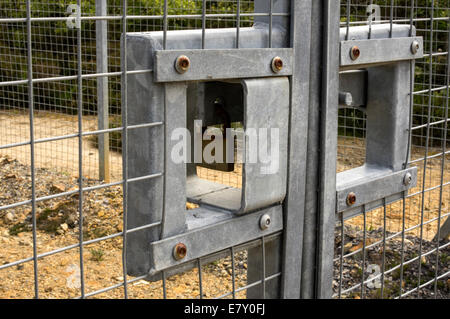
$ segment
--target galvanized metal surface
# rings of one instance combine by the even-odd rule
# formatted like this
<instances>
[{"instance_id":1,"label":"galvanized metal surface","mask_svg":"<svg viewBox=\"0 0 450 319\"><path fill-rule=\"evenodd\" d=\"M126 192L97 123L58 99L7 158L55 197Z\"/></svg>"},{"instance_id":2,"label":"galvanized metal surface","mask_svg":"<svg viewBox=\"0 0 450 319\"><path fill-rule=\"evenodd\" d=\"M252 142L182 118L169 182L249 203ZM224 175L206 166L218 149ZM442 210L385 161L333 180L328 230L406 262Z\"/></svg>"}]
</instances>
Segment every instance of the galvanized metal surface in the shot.
<instances>
[{"instance_id":1,"label":"galvanized metal surface","mask_svg":"<svg viewBox=\"0 0 450 319\"><path fill-rule=\"evenodd\" d=\"M337 175L337 184L336 188L337 192L337 204L336 213L352 209L359 206L366 205L370 203L392 195L404 192L416 186L417 182L417 168L415 167L397 172L393 172L389 169L365 165L361 167L343 172ZM351 205L347 204L347 195L352 192L356 194L356 202ZM407 174L411 174L411 183L405 186L404 179Z\"/></svg>"},{"instance_id":2,"label":"galvanized metal surface","mask_svg":"<svg viewBox=\"0 0 450 319\"><path fill-rule=\"evenodd\" d=\"M354 67L371 66L375 64L379 64L423 58L423 41L422 37L406 37L404 38L395 38L379 39L342 41L340 44L340 64L341 68L352 66ZM351 59L351 49L356 46L360 52L359 58ZM417 42L419 46L418 50L414 53L412 52L411 48L414 42Z\"/></svg>"},{"instance_id":3,"label":"galvanized metal surface","mask_svg":"<svg viewBox=\"0 0 450 319\"><path fill-rule=\"evenodd\" d=\"M10 75L0 79L1 92L28 91L19 98L6 98L5 103L12 108L21 103L27 107L29 135L23 140L1 143L0 150L26 149L30 168L30 194L26 200L1 205L0 211L30 205L33 247L30 256L0 266L0 271L28 262L33 262L34 297L46 296L42 290L40 262L59 253L77 249L80 278L79 297L84 298L121 289L127 299L131 283L143 279L162 280L163 296L167 297L167 277L198 268L200 299L203 295L202 265L242 250L248 250L247 286L237 288L233 257L232 290L219 297L235 296L247 289L247 297L272 297L295 298L331 297L333 289L332 269L339 261L337 297L347 297L357 290L361 298L367 297L367 284L370 280L363 278L370 259L367 252L374 246L368 244L370 215L377 208L381 208L382 247L384 252L391 239L401 239L401 262L388 270L386 253L381 255L381 297L386 297L385 279L398 268L401 282L405 283L406 267L419 260L417 287L400 287L396 298L417 295L431 286L437 297L438 282L450 275L435 266L433 278L426 280L420 257L439 259L439 253L449 245L434 239L430 252L424 236L429 224L436 221L436 238L445 239L450 225L446 205L448 186L446 179L448 112L448 38L444 41L440 35L448 31L449 17L436 12L445 4L435 1L401 5L373 0L370 4L382 4L382 21L367 21L359 3L342 1L342 29L338 29L339 1L286 0L254 1L254 12L243 12L249 1L235 0L232 13L207 9L214 1L202 1L201 13L187 13L167 0L163 1L156 14L151 14L152 8L138 8L130 0L105 12L104 1L96 1L99 11L93 16L86 15L84 1L77 1L83 10L76 18L82 27L94 20L98 26L96 38L89 39L81 27L67 37L74 66L62 66L60 75L39 73L40 59L58 60L46 51L42 25L49 23L65 23L68 18L50 10L37 13L32 0L27 0L22 17L1 16L1 25L21 25L26 45L22 62L26 70L13 70L17 64L4 64ZM256 94L252 105L275 99L267 104L280 106L269 116L277 116L276 126L282 126L282 170L270 196L250 180L254 175L246 171L247 190L220 188L234 194L223 198L219 206L238 212L242 206L239 199L249 197L248 211L259 210L241 217L204 204L190 215L185 214L185 199L195 187L213 187L212 182L191 184L195 166L174 165L167 157L172 144L167 134L175 127L186 126L187 122L208 108L207 100L220 93L230 95L231 104L238 106L241 95L234 86L241 78L270 77L255 80L255 91L266 88L265 92ZM99 160L100 176L107 180L108 142L117 131L121 133L123 167L121 177L88 187L80 177L75 188L56 194L40 194L39 146L50 142L75 140L77 145L73 160L77 176L85 176L90 169L84 165L89 154L83 147L86 137L97 137L104 154ZM335 158L339 92L351 93L353 107L365 112L366 166L339 174L335 185ZM38 225L39 203L77 194L79 229L77 243L41 253ZM88 216L85 205L87 193L123 185L123 231L93 239L86 239L82 222ZM85 247L117 237L123 238L123 280L109 287L91 289L87 274ZM59 99L62 105L71 103L77 119L74 131L41 137L35 136L40 99L56 99L57 88L43 93L42 88L60 83L76 83L73 96ZM347 256L341 243L342 254L333 259L335 217L341 224L341 238L345 238L346 227L358 214L363 221L363 246L360 250L363 279L359 285L344 287L342 277ZM401 207L403 224L395 234L387 231L392 202ZM122 127L109 128L108 107L121 100ZM99 104L97 129L87 128L83 120L91 103ZM419 219L413 227L406 226L406 204L417 200ZM417 257L407 255L406 236L414 230L419 230ZM175 71L174 61L180 53L191 58L190 70L181 75ZM119 49L119 40L106 48L105 39L122 32L127 33L122 38L121 57L104 55ZM186 240L187 255L178 262L172 258L177 239ZM196 70L197 59L234 66L230 68ZM271 208L271 226L264 231L261 227L261 217L266 207L280 202L284 205ZM428 197L439 192L435 219L427 219ZM425 71L414 86L414 62L402 60L421 57L423 47L425 60L415 62ZM423 139L423 158L412 153L411 147L418 136ZM86 63L87 48L93 44L97 67ZM226 84L189 82L224 78L237 80ZM281 57L284 65L280 72L273 72L272 63L275 56ZM357 45L360 55L354 61L344 52ZM180 28L201 28L195 31L177 30L179 19L194 22ZM356 193L356 202L350 209L345 202L349 191ZM231 107L230 116L237 120L242 113L240 107ZM416 191L405 191L416 185L416 168L407 165L420 165ZM441 130L439 153L434 146L437 140L435 130ZM440 180L430 187L427 180L440 173ZM416 40L420 46L417 54L407 42ZM354 115L343 115L348 135L348 120L360 118ZM413 180L406 187L402 179L408 171ZM217 118L205 115L205 124L213 125ZM341 52L345 66L339 65L339 44L345 47ZM147 277L154 261L156 277ZM167 84L158 84L159 76L167 76ZM146 29L160 31L149 33L129 33ZM96 97L89 94L92 87L97 87ZM349 69L364 68L355 72L337 72ZM166 61L153 63L154 55ZM375 166L376 180L368 169ZM419 123L416 114L418 108L422 109ZM435 108L442 111L440 117L435 116ZM239 63L234 54L247 60ZM149 244L156 253L149 254ZM5 38L12 40L8 30ZM111 64L116 59L121 66ZM256 110L246 115L256 116Z\"/></svg>"},{"instance_id":4,"label":"galvanized metal surface","mask_svg":"<svg viewBox=\"0 0 450 319\"><path fill-rule=\"evenodd\" d=\"M185 262L234 246L248 242L258 238L276 233L283 229L282 206L276 206L266 210L234 218L230 214L228 219L220 222L190 230L188 232L162 240L148 243L149 249L148 253L150 254L153 262L148 274L152 275L158 272L176 265ZM185 258L181 260L174 260L172 253L173 249L179 243L183 243L187 248L187 254ZM268 214L271 218L271 224L269 228L265 230L261 230L259 226L260 219L264 214Z\"/></svg>"},{"instance_id":5,"label":"galvanized metal surface","mask_svg":"<svg viewBox=\"0 0 450 319\"><path fill-rule=\"evenodd\" d=\"M292 68L293 60L292 49L287 48L283 49L227 49L215 50L211 49L205 50L182 50L156 51L155 56L155 82L199 81L200 80L217 80L243 78L252 78L276 76L287 76L292 75ZM184 55L190 58L191 65L188 71L182 74L178 73L174 66L176 60L180 55ZM281 57L283 64L282 69L276 73L272 70L272 60L276 57Z\"/></svg>"}]
</instances>

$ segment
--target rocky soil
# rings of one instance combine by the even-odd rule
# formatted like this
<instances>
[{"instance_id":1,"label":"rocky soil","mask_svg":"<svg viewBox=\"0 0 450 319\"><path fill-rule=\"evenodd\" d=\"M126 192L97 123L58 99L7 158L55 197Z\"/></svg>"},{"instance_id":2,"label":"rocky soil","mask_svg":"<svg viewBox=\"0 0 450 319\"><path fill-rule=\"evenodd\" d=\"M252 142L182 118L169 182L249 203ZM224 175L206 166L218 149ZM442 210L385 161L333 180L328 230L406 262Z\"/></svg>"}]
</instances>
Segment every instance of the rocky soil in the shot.
<instances>
[{"instance_id":1,"label":"rocky soil","mask_svg":"<svg viewBox=\"0 0 450 319\"><path fill-rule=\"evenodd\" d=\"M383 229L366 231L365 252L363 257L364 232L359 226L344 225L344 243L342 243L340 226L336 231L335 238L335 253L333 291L338 296L340 285L343 298L382 298L381 285L384 278L383 298L397 298L400 294L400 286L403 294L415 289L419 283L419 272L421 285L427 283L435 278L436 268L438 277L446 275L436 282L436 294L434 290L435 286L434 282L404 297L407 298L437 298L450 299L450 274L446 274L450 271L450 250L449 237L439 243L440 251L436 254L437 241L421 240L415 236L407 235L403 242L402 235L387 240L384 248L383 239ZM342 277L340 271L341 264L340 257L342 245L344 245L344 257L342 267ZM385 276L376 278L376 275L382 273L384 266ZM362 276L365 282L363 293L361 285ZM395 234L386 231L387 239ZM422 256L419 257L420 247L422 243ZM401 268L402 258L404 262Z\"/></svg>"},{"instance_id":2,"label":"rocky soil","mask_svg":"<svg viewBox=\"0 0 450 319\"><path fill-rule=\"evenodd\" d=\"M50 196L46 200L36 202L37 224L36 239L38 256L68 246L74 247L39 259L37 265L40 298L74 298L80 296L80 251L78 247L81 229L84 240L92 240L106 236L113 236L122 230L122 191L120 186L96 189L83 194L83 221L81 227L79 217L79 193L53 199L51 195L78 189L79 179L77 174L78 143L75 139L37 144L36 180L35 197ZM32 193L31 184L29 146L0 151L0 206L12 205L10 209L0 210L0 298L33 298L34 289L33 241L30 198ZM111 286L120 284L123 280L122 255L122 236L118 236L84 246L83 252L85 292L90 293ZM423 218L425 222L437 217L440 205L444 214L449 212L450 194L447 187L443 189L443 201L439 204L441 157L428 160L425 188L435 188L422 198L420 193L406 200L405 228L420 224L422 200L424 208ZM362 254L356 251L362 247L362 234L363 218L359 216L346 222L344 248L347 254L353 254L344 259L342 285L343 292L360 283L362 272ZM212 299L232 291L230 257L202 266L203 297ZM414 288L418 284L419 259L404 266L403 273L396 269L386 274L383 297L395 298L402 287L403 293ZM167 298L200 298L198 269L194 269L186 273L168 278L166 285ZM364 143L361 139L339 138L338 172L364 164ZM76 126L71 118L49 118L37 115L36 120L37 138L75 133ZM439 257L432 253L421 259L421 283L431 280L437 264L439 276L449 270L448 246L439 251ZM2 123L10 123L0 132L9 139L1 141L0 145L27 140L27 117L7 115ZM88 140L83 146L84 187L100 186L101 182L96 179L97 169L96 150ZM128 285L128 298L163 298L162 281L150 282L139 280ZM222 173L201 168L198 172L201 177L236 187L242 186L241 167L237 167L236 172ZM367 246L382 239L383 209L378 209L367 214ZM383 244L379 243L366 250L364 272L365 279L382 267L381 260ZM402 202L388 205L386 229L389 236L402 230ZM385 265L387 271L401 263L401 235L386 242ZM404 257L405 262L418 257L420 242L420 227L406 233ZM246 252L235 254L236 276L236 288L246 285ZM426 253L437 246L432 240L437 230L436 222L429 222L423 228L422 252ZM448 276L437 281L437 298L450 298ZM119 153L112 152L113 181L120 179L121 165ZM365 298L376 298L382 295L376 283L365 283ZM123 286L97 295L93 298L124 298ZM420 290L420 296L414 291L408 298L435 298L433 284ZM338 294L340 278L338 259L335 263L334 293ZM450 182L450 156L446 158L443 184ZM342 294L347 298L361 298L361 289L357 288ZM419 185L409 192L420 192L423 173L422 163L418 162ZM423 157L423 148L413 148L412 159ZM336 259L340 252L340 232L336 232ZM95 130L95 118L83 124L86 129ZM1 266L23 259L27 261L1 270ZM237 294L238 299L246 297L244 291ZM26 204L14 207L19 201ZM431 155L440 150L429 150Z\"/></svg>"},{"instance_id":3,"label":"rocky soil","mask_svg":"<svg viewBox=\"0 0 450 319\"><path fill-rule=\"evenodd\" d=\"M37 202L37 238L37 255L45 254L64 247L78 244L80 236L79 213L79 196L76 192L70 196L56 198ZM43 258L39 258L37 266L40 298L75 298L80 296L80 250L75 245L72 249L53 254ZM116 234L122 230L122 187L116 186L83 193L83 240L90 240ZM122 236L117 237L84 246L83 252L84 272L83 276L86 294L123 282L122 253ZM29 204L0 211L0 266L28 258L33 256L33 246L31 205ZM0 159L0 206L28 200L31 194L31 182L30 167L3 155ZM34 266L32 260L0 270L0 298L32 298L34 294ZM202 266L202 292L204 298L214 298L232 291L231 258L229 257ZM75 189L78 185L78 178L73 176L45 169L37 169L36 196L47 196ZM188 272L168 278L166 284L167 298L200 298L199 279L198 268ZM133 298L163 298L162 281L150 282L139 280L128 285L128 297ZM235 253L235 266L236 288L246 285L246 251ZM124 298L123 286L95 296L93 298ZM85 187L100 185L98 181L85 178L83 182ZM238 298L245 298L245 291L236 294Z\"/></svg>"}]
</instances>

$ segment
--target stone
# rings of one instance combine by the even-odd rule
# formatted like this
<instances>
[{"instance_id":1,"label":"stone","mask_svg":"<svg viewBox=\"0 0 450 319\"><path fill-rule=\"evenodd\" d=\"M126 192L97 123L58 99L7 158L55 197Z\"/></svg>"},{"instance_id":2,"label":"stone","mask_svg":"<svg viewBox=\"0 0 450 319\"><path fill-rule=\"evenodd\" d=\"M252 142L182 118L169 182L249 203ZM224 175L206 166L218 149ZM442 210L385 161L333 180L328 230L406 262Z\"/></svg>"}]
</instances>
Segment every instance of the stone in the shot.
<instances>
[{"instance_id":1,"label":"stone","mask_svg":"<svg viewBox=\"0 0 450 319\"><path fill-rule=\"evenodd\" d=\"M52 192L57 193L61 193L65 191L65 186L62 184L52 184L51 188L50 189Z\"/></svg>"},{"instance_id":2,"label":"stone","mask_svg":"<svg viewBox=\"0 0 450 319\"><path fill-rule=\"evenodd\" d=\"M353 246L352 242L349 242L345 244L344 247L344 252L347 253Z\"/></svg>"},{"instance_id":3,"label":"stone","mask_svg":"<svg viewBox=\"0 0 450 319\"><path fill-rule=\"evenodd\" d=\"M426 256L422 256L421 258L421 262L423 266L424 265L427 264L427 260Z\"/></svg>"},{"instance_id":4,"label":"stone","mask_svg":"<svg viewBox=\"0 0 450 319\"><path fill-rule=\"evenodd\" d=\"M68 229L68 225L65 223L61 224L60 226L63 231L67 231Z\"/></svg>"},{"instance_id":5,"label":"stone","mask_svg":"<svg viewBox=\"0 0 450 319\"><path fill-rule=\"evenodd\" d=\"M22 246L29 246L33 244L28 240L29 239L24 238L20 240L19 241L19 245Z\"/></svg>"},{"instance_id":6,"label":"stone","mask_svg":"<svg viewBox=\"0 0 450 319\"><path fill-rule=\"evenodd\" d=\"M14 219L14 215L10 212L9 212L5 215L4 219L5 217L5 221L9 222L13 222L15 218Z\"/></svg>"}]
</instances>

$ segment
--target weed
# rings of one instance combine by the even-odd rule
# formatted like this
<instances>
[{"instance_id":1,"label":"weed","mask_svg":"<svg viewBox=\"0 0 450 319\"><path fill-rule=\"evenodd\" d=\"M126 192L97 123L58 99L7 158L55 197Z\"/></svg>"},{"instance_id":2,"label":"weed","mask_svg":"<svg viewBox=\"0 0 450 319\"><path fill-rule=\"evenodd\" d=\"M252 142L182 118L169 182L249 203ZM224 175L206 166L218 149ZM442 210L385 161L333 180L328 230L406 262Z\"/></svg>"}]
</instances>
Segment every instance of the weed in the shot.
<instances>
[{"instance_id":1,"label":"weed","mask_svg":"<svg viewBox=\"0 0 450 319\"><path fill-rule=\"evenodd\" d=\"M100 262L104 260L104 256L105 254L103 250L99 249L90 249L91 256L91 260L98 262Z\"/></svg>"}]
</instances>

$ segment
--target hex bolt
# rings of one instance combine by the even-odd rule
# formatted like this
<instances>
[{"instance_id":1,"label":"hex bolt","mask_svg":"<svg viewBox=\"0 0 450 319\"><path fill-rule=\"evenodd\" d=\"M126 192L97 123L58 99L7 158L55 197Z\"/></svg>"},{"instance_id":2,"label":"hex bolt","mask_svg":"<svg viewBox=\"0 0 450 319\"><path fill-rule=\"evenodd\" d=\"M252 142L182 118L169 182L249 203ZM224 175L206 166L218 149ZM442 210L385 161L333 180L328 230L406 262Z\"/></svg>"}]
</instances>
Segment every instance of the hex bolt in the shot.
<instances>
[{"instance_id":1,"label":"hex bolt","mask_svg":"<svg viewBox=\"0 0 450 319\"><path fill-rule=\"evenodd\" d=\"M181 55L176 59L175 66L176 71L181 74L185 73L189 70L190 66L190 60L187 56L183 55Z\"/></svg>"},{"instance_id":2,"label":"hex bolt","mask_svg":"<svg viewBox=\"0 0 450 319\"><path fill-rule=\"evenodd\" d=\"M409 186L411 184L412 180L412 175L409 173L407 173L404 177L403 183L405 186Z\"/></svg>"},{"instance_id":3,"label":"hex bolt","mask_svg":"<svg viewBox=\"0 0 450 319\"><path fill-rule=\"evenodd\" d=\"M187 254L187 249L186 245L182 243L178 243L174 248L173 252L173 256L177 261L181 260L185 258Z\"/></svg>"},{"instance_id":4,"label":"hex bolt","mask_svg":"<svg viewBox=\"0 0 450 319\"><path fill-rule=\"evenodd\" d=\"M347 199L347 205L350 206L354 205L356 202L356 194L353 192L352 192L348 194Z\"/></svg>"},{"instance_id":5,"label":"hex bolt","mask_svg":"<svg viewBox=\"0 0 450 319\"><path fill-rule=\"evenodd\" d=\"M278 73L282 70L284 65L283 66L283 61L280 57L276 56L278 57L273 58L271 66L274 73Z\"/></svg>"},{"instance_id":6,"label":"hex bolt","mask_svg":"<svg viewBox=\"0 0 450 319\"><path fill-rule=\"evenodd\" d=\"M260 226L261 230L265 230L269 228L271 223L271 217L267 214L265 214L261 216L260 221Z\"/></svg>"},{"instance_id":7,"label":"hex bolt","mask_svg":"<svg viewBox=\"0 0 450 319\"><path fill-rule=\"evenodd\" d=\"M357 60L360 56L361 52L358 46L354 46L351 48L350 55L350 56L353 61Z\"/></svg>"},{"instance_id":8,"label":"hex bolt","mask_svg":"<svg viewBox=\"0 0 450 319\"><path fill-rule=\"evenodd\" d=\"M412 54L417 54L420 48L420 43L416 40L415 40L412 42L411 49Z\"/></svg>"}]
</instances>

